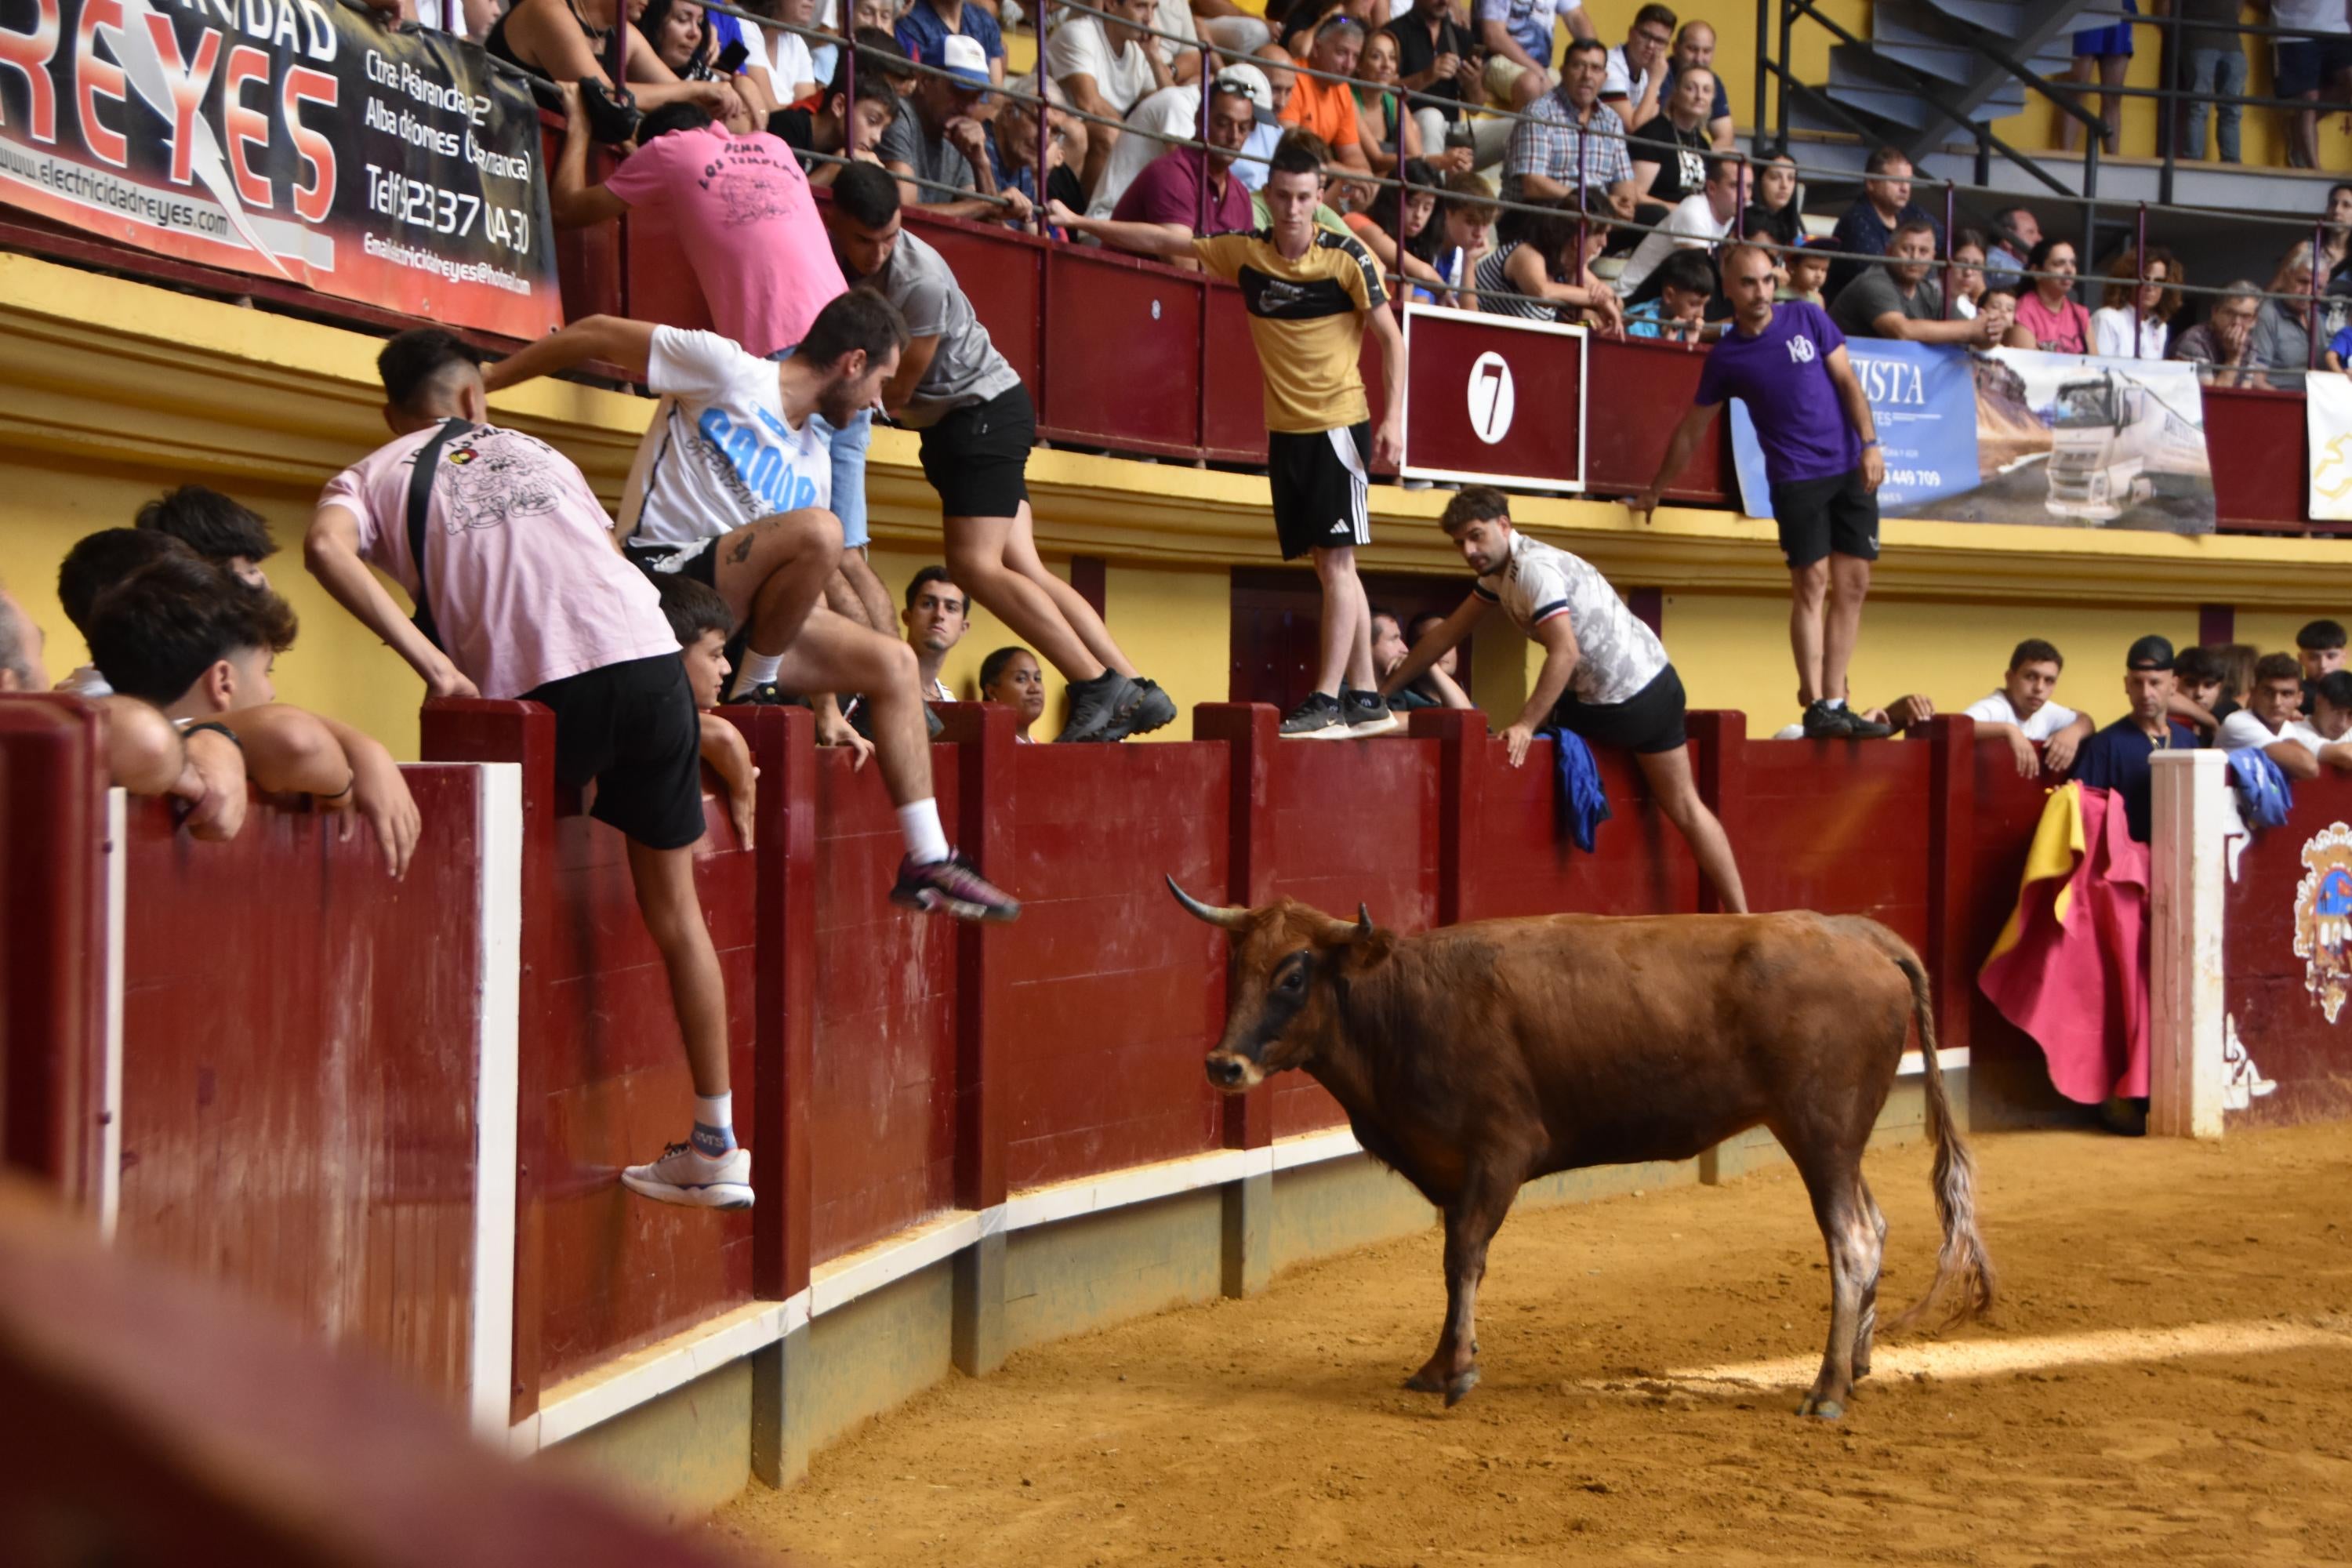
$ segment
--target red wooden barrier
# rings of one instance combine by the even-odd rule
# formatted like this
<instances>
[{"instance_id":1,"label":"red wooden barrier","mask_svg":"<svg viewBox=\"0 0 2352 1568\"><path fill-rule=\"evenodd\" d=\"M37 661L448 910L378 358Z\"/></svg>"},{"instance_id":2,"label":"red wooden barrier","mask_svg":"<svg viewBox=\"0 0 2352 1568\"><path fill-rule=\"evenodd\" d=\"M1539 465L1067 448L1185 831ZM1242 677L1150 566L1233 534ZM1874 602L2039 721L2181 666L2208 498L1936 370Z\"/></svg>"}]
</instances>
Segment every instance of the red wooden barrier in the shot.
<instances>
[{"instance_id":1,"label":"red wooden barrier","mask_svg":"<svg viewBox=\"0 0 2352 1568\"><path fill-rule=\"evenodd\" d=\"M406 878L393 882L365 829L345 836L347 817L256 804L236 841L199 845L176 830L171 804L146 798L130 802L125 846L122 1142L119 1238L131 1250L226 1282L298 1318L319 1339L365 1344L433 1389L464 1392L473 1311L482 852L478 770L427 766L404 770L425 826Z\"/></svg>"},{"instance_id":2,"label":"red wooden barrier","mask_svg":"<svg viewBox=\"0 0 2352 1568\"><path fill-rule=\"evenodd\" d=\"M2051 1088L2040 1046L2008 1021L1978 989L1975 975L2017 903L2028 850L2053 788L2063 780L2020 776L2006 742L1975 742L1969 756L1975 809L1971 818L1973 881L1965 900L1956 900L1946 912L1958 927L1967 961L1962 971L1944 981L1946 997L1957 989L1964 994L1973 1080L1998 1085L2000 1098L2016 1112L2074 1119L2080 1111Z\"/></svg>"},{"instance_id":3,"label":"red wooden barrier","mask_svg":"<svg viewBox=\"0 0 2352 1568\"><path fill-rule=\"evenodd\" d=\"M98 754L95 712L74 699L45 696L0 698L0 1164L52 1184L79 1205L96 1202L100 1178L106 900L102 861L106 834L105 780Z\"/></svg>"},{"instance_id":4,"label":"red wooden barrier","mask_svg":"<svg viewBox=\"0 0 2352 1568\"><path fill-rule=\"evenodd\" d=\"M2346 940L2347 904L2352 904L2352 779L2328 770L2318 779L2294 783L2294 806L2285 826L2256 832L2245 845L2224 896L2223 991L2228 1019L2262 1079L2276 1087L2252 1098L2242 1119L2256 1123L2284 1124L2352 1115L2352 943Z\"/></svg>"},{"instance_id":5,"label":"red wooden barrier","mask_svg":"<svg viewBox=\"0 0 2352 1568\"><path fill-rule=\"evenodd\" d=\"M1738 853L1750 906L1756 911L1798 909L1870 915L1923 952L1927 946L1927 856L1929 835L1929 748L1924 744L1800 741L1748 742L1741 750L1737 785L1727 778L1719 813Z\"/></svg>"}]
</instances>

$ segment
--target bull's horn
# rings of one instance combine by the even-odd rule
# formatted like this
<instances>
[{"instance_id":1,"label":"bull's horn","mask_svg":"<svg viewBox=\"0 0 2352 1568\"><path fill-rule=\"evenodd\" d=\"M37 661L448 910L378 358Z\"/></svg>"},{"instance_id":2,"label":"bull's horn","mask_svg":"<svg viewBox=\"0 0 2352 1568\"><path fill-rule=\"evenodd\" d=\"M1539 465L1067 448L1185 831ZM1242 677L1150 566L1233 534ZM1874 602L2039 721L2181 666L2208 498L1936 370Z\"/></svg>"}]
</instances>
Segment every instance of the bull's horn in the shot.
<instances>
[{"instance_id":1,"label":"bull's horn","mask_svg":"<svg viewBox=\"0 0 2352 1568\"><path fill-rule=\"evenodd\" d=\"M1374 927L1366 903L1360 901L1360 917L1356 933L1359 939L1368 938L1372 934Z\"/></svg>"},{"instance_id":2,"label":"bull's horn","mask_svg":"<svg viewBox=\"0 0 2352 1568\"><path fill-rule=\"evenodd\" d=\"M1245 923L1249 912L1245 908L1208 906L1189 894L1168 875L1165 879L1173 896L1188 912L1204 922L1232 930L1238 929Z\"/></svg>"}]
</instances>

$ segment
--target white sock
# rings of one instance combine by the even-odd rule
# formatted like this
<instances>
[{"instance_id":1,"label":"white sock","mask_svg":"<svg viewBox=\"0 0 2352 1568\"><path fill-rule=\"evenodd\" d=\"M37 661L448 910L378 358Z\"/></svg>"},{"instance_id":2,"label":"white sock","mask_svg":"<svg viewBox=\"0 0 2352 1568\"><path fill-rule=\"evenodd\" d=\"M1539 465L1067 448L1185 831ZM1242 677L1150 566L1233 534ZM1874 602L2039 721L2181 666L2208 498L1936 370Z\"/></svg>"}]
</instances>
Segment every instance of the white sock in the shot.
<instances>
[{"instance_id":1,"label":"white sock","mask_svg":"<svg viewBox=\"0 0 2352 1568\"><path fill-rule=\"evenodd\" d=\"M773 682L781 668L783 655L763 655L747 649L733 689L738 693L746 692L759 686Z\"/></svg>"},{"instance_id":2,"label":"white sock","mask_svg":"<svg viewBox=\"0 0 2352 1568\"><path fill-rule=\"evenodd\" d=\"M1845 706L1845 700L1843 697L1836 699L1822 699L1824 707L1832 710L1843 710Z\"/></svg>"},{"instance_id":3,"label":"white sock","mask_svg":"<svg viewBox=\"0 0 2352 1568\"><path fill-rule=\"evenodd\" d=\"M731 1092L710 1097L694 1096L694 1125L690 1141L698 1152L711 1159L720 1158L737 1146L731 1124Z\"/></svg>"},{"instance_id":4,"label":"white sock","mask_svg":"<svg viewBox=\"0 0 2352 1568\"><path fill-rule=\"evenodd\" d=\"M933 797L927 797L896 808L898 819L909 858L919 866L949 859L950 852Z\"/></svg>"}]
</instances>

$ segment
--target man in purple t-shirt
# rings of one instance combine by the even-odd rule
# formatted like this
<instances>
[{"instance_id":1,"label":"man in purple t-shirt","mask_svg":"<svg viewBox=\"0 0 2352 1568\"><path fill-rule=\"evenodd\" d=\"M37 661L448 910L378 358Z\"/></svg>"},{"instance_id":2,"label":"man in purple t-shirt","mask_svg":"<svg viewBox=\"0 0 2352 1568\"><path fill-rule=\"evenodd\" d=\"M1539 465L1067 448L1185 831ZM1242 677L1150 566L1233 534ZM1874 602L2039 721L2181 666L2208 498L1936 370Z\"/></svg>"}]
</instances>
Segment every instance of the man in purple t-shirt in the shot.
<instances>
[{"instance_id":1,"label":"man in purple t-shirt","mask_svg":"<svg viewBox=\"0 0 2352 1568\"><path fill-rule=\"evenodd\" d=\"M1763 452L1780 539L1792 578L1791 635L1808 738L1884 738L1890 729L1864 719L1845 703L1846 679L1878 543L1877 490L1885 469L1871 409L1844 349L1844 336L1819 307L1805 301L1774 302L1773 258L1759 247L1743 244L1727 248L1720 263L1722 286L1735 307L1736 321L1706 356L1692 406L1677 425L1652 484L1627 504L1643 521L1690 459L1719 405L1728 396L1744 400Z\"/></svg>"},{"instance_id":2,"label":"man in purple t-shirt","mask_svg":"<svg viewBox=\"0 0 2352 1568\"><path fill-rule=\"evenodd\" d=\"M1136 176L1112 210L1112 221L1153 224L1192 237L1245 230L1254 226L1250 192L1232 172L1234 159L1255 128L1255 108L1245 83L1237 78L1220 77L1213 85L1209 110L1208 152L1188 147L1174 148L1151 162ZM1204 213L1201 200L1204 184L1207 197Z\"/></svg>"}]
</instances>

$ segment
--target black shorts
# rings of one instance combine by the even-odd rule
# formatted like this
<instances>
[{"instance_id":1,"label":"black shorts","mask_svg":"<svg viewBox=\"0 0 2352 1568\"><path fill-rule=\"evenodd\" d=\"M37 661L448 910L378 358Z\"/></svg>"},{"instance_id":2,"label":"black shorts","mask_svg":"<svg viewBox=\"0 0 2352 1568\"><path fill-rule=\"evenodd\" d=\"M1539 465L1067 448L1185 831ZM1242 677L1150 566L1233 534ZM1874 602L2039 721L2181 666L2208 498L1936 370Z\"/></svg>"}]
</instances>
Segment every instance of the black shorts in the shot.
<instances>
[{"instance_id":1,"label":"black shorts","mask_svg":"<svg viewBox=\"0 0 2352 1568\"><path fill-rule=\"evenodd\" d=\"M1370 544L1367 485L1370 437L1369 421L1346 427L1310 433L1268 432L1268 468L1273 510L1283 559L1296 560L1316 549L1360 546Z\"/></svg>"},{"instance_id":2,"label":"black shorts","mask_svg":"<svg viewBox=\"0 0 2352 1568\"><path fill-rule=\"evenodd\" d=\"M542 685L524 696L552 710L556 722L555 772L559 782L570 787L598 786L589 814L653 849L668 850L694 844L704 834L698 718L680 656L663 655L599 668Z\"/></svg>"},{"instance_id":3,"label":"black shorts","mask_svg":"<svg viewBox=\"0 0 2352 1568\"><path fill-rule=\"evenodd\" d=\"M2352 37L2334 36L2325 37L2276 41L2273 93L2280 98L2296 98L2322 90L2333 79L2352 68Z\"/></svg>"},{"instance_id":4,"label":"black shorts","mask_svg":"<svg viewBox=\"0 0 2352 1568\"><path fill-rule=\"evenodd\" d=\"M1843 475L1770 485L1770 496L1781 546L1789 567L1801 569L1834 553L1874 561L1878 554L1879 512L1874 494L1864 488L1860 466Z\"/></svg>"},{"instance_id":5,"label":"black shorts","mask_svg":"<svg viewBox=\"0 0 2352 1568\"><path fill-rule=\"evenodd\" d=\"M1025 387L1018 384L985 403L957 409L919 433L919 457L925 476L940 497L944 517L1013 518L1028 496L1025 484L1025 460L1036 439L1034 409Z\"/></svg>"},{"instance_id":6,"label":"black shorts","mask_svg":"<svg viewBox=\"0 0 2352 1568\"><path fill-rule=\"evenodd\" d=\"M1562 697L1553 710L1553 721L1591 744L1622 747L1645 755L1675 750L1685 744L1685 692L1671 662L1633 697L1615 704L1586 704L1570 693Z\"/></svg>"},{"instance_id":7,"label":"black shorts","mask_svg":"<svg viewBox=\"0 0 2352 1568\"><path fill-rule=\"evenodd\" d=\"M707 539L684 544L646 541L633 537L623 543L624 552L630 562L646 573L659 575L677 574L715 589L715 567L717 539Z\"/></svg>"}]
</instances>

